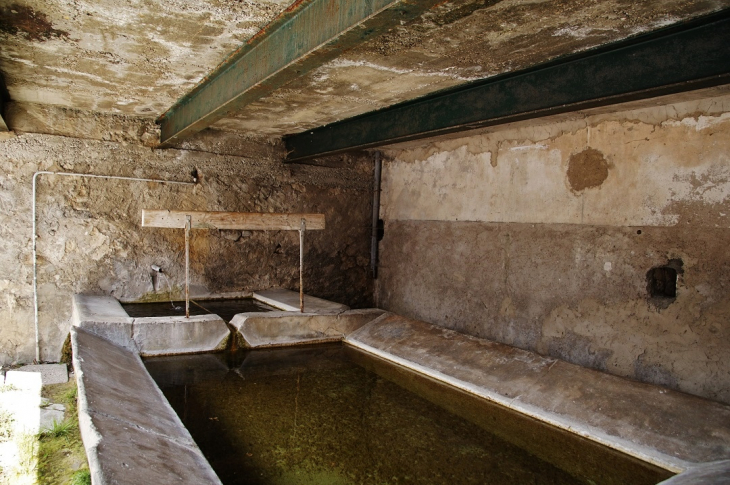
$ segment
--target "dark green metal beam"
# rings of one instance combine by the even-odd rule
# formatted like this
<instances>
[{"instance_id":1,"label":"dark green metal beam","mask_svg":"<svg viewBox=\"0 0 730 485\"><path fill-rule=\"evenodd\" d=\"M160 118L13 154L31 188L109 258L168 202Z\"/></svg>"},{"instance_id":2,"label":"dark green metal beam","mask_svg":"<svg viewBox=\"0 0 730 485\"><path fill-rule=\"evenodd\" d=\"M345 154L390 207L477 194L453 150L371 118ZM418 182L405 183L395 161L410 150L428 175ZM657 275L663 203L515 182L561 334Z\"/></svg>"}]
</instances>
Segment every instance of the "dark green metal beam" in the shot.
<instances>
[{"instance_id":1,"label":"dark green metal beam","mask_svg":"<svg viewBox=\"0 0 730 485\"><path fill-rule=\"evenodd\" d=\"M287 161L300 161L350 150L377 146L532 118L730 83L730 9L716 14L540 65L529 69L474 82L297 134L289 135L284 138L288 154Z\"/></svg>"},{"instance_id":2,"label":"dark green metal beam","mask_svg":"<svg viewBox=\"0 0 730 485\"><path fill-rule=\"evenodd\" d=\"M298 0L277 18L233 53L189 93L182 98L157 120L161 127L161 147L165 147L201 130L230 113L268 94L296 78L334 58L343 52L406 21L413 19L443 0Z\"/></svg>"}]
</instances>

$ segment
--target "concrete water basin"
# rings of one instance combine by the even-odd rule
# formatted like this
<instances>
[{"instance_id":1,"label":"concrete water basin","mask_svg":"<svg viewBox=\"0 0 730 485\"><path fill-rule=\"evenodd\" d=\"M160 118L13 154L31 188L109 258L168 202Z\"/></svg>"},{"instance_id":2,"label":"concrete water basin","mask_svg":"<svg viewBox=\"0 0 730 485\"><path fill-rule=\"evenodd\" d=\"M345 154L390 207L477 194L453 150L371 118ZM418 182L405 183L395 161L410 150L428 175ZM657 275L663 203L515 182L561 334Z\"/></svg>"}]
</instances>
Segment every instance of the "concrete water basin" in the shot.
<instances>
[{"instance_id":1,"label":"concrete water basin","mask_svg":"<svg viewBox=\"0 0 730 485\"><path fill-rule=\"evenodd\" d=\"M232 319L232 330L219 318L175 322L134 319L118 310L111 298L75 296L75 327L72 333L74 360L79 388L82 433L96 483L220 483L182 423L147 372L139 355L180 354L220 350L233 331L235 340L249 347L270 347L341 340L389 364L393 376L405 369L424 380L420 386L429 390L432 383L454 388L468 397L497 405L508 423L516 419L535 428L546 426L554 433L578 435L578 443L592 443L663 471L665 477L680 472L670 483L716 483L728 467L719 462L730 458L730 406L647 384L626 380L490 341L479 339L379 310L325 310L321 313L278 312L241 314ZM682 482L700 474L704 482ZM539 446L549 449L550 437ZM195 463L196 473L189 473L191 461ZM541 441L527 437L522 441ZM575 445L576 454L583 445ZM601 466L600 459L591 462Z\"/></svg>"}]
</instances>

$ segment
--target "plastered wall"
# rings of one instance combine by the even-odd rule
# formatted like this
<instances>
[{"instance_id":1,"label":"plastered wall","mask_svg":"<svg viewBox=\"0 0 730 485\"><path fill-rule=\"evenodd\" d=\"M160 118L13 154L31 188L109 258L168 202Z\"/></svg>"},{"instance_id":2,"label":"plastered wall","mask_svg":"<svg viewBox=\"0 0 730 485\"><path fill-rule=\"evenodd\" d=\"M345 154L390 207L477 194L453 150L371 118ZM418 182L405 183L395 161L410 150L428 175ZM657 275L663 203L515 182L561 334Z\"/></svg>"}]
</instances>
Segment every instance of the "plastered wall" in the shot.
<instances>
[{"instance_id":1,"label":"plastered wall","mask_svg":"<svg viewBox=\"0 0 730 485\"><path fill-rule=\"evenodd\" d=\"M244 140L213 139L218 153L235 152L240 155L207 153L205 143L198 143L195 150L153 150L134 140L134 129L129 137L116 141L27 133L5 134L0 146L0 363L27 362L35 358L32 279L31 182L34 173L40 170L87 173L191 181L191 172L197 168L201 183L191 186L41 175L38 179L37 207L39 316L41 360L57 361L70 324L72 293L108 294L123 300L161 300L170 296L166 280L153 278L152 264L161 266L170 280L173 295L181 298L184 281L184 234L182 230L141 228L141 209L218 210L252 212L324 212L328 229L305 234L305 289L307 293L357 307L371 306L372 288L369 276L369 231L372 191L372 164L369 158L349 159L344 169L282 164L277 146L246 145ZM191 233L191 292L198 296L240 295L258 289L276 287L299 289L297 232L254 232L203 230Z\"/></svg>"},{"instance_id":2,"label":"plastered wall","mask_svg":"<svg viewBox=\"0 0 730 485\"><path fill-rule=\"evenodd\" d=\"M380 307L478 336L488 338L622 376L654 383L730 403L730 251L730 96L726 88L695 94L690 101L667 98L590 113L581 113L505 126L467 137L414 144L391 150L384 166L381 214L386 224L375 300ZM674 298L662 290L649 272L665 266L677 272Z\"/></svg>"}]
</instances>

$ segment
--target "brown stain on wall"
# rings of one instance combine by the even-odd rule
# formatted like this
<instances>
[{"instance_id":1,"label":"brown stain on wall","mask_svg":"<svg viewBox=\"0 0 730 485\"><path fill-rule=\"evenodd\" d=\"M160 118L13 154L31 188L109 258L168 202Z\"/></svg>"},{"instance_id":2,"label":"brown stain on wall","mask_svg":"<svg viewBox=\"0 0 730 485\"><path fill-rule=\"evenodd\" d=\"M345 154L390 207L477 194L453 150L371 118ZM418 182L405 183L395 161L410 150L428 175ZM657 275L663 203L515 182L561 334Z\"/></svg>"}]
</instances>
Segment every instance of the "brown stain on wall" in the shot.
<instances>
[{"instance_id":1,"label":"brown stain on wall","mask_svg":"<svg viewBox=\"0 0 730 485\"><path fill-rule=\"evenodd\" d=\"M608 175L609 164L601 152L593 148L589 148L570 156L567 174L571 189L575 192L579 192L589 188L599 187L607 179Z\"/></svg>"},{"instance_id":2,"label":"brown stain on wall","mask_svg":"<svg viewBox=\"0 0 730 485\"><path fill-rule=\"evenodd\" d=\"M34 10L33 8L16 4L0 8L0 31L15 35L21 33L29 40L40 41L45 41L54 38L68 38L69 34L65 31L54 29L46 14Z\"/></svg>"}]
</instances>

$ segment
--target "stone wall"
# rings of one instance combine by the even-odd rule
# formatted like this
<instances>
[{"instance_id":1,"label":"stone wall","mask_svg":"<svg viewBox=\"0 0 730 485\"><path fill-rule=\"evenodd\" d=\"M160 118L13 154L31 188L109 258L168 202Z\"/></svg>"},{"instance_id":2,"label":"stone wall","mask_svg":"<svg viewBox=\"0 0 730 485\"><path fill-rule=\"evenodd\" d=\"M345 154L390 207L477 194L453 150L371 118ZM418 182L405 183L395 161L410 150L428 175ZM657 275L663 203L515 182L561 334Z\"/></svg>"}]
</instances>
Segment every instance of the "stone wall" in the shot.
<instances>
[{"instance_id":1,"label":"stone wall","mask_svg":"<svg viewBox=\"0 0 730 485\"><path fill-rule=\"evenodd\" d=\"M730 253L727 249L730 233L730 90L717 88L681 102L668 98L591 113L581 113L494 128L471 136L402 147L388 152L390 159L384 165L381 215L386 222L375 301L384 309L601 370L730 403Z\"/></svg>"},{"instance_id":2,"label":"stone wall","mask_svg":"<svg viewBox=\"0 0 730 485\"><path fill-rule=\"evenodd\" d=\"M326 214L327 230L308 232L305 237L305 292L355 307L371 306L372 284L368 274L372 188L372 164L370 158L351 158L342 163L346 169L282 164L279 146L220 136L216 141L191 142L196 150L154 150L144 146L144 132L132 130L124 137L89 133L86 139L48 134L16 133L0 141L0 211L4 223L0 224L0 363L28 362L35 357L34 343L31 192L33 174L40 170L190 181L196 169L200 178L198 185L179 185L47 175L38 176L37 201L37 235L40 342L42 360L57 360L69 328L72 293L108 294L122 300L161 300L170 296L165 278L153 278L152 264L159 265L167 275L174 297L181 297L184 283L184 231L141 227L141 209L218 210L252 212L317 212ZM191 233L191 292L198 297L245 293L253 290L279 286L298 290L298 234L294 232L254 232L203 230ZM228 143L215 154L200 150L219 145ZM18 127L23 119L11 119Z\"/></svg>"}]
</instances>

